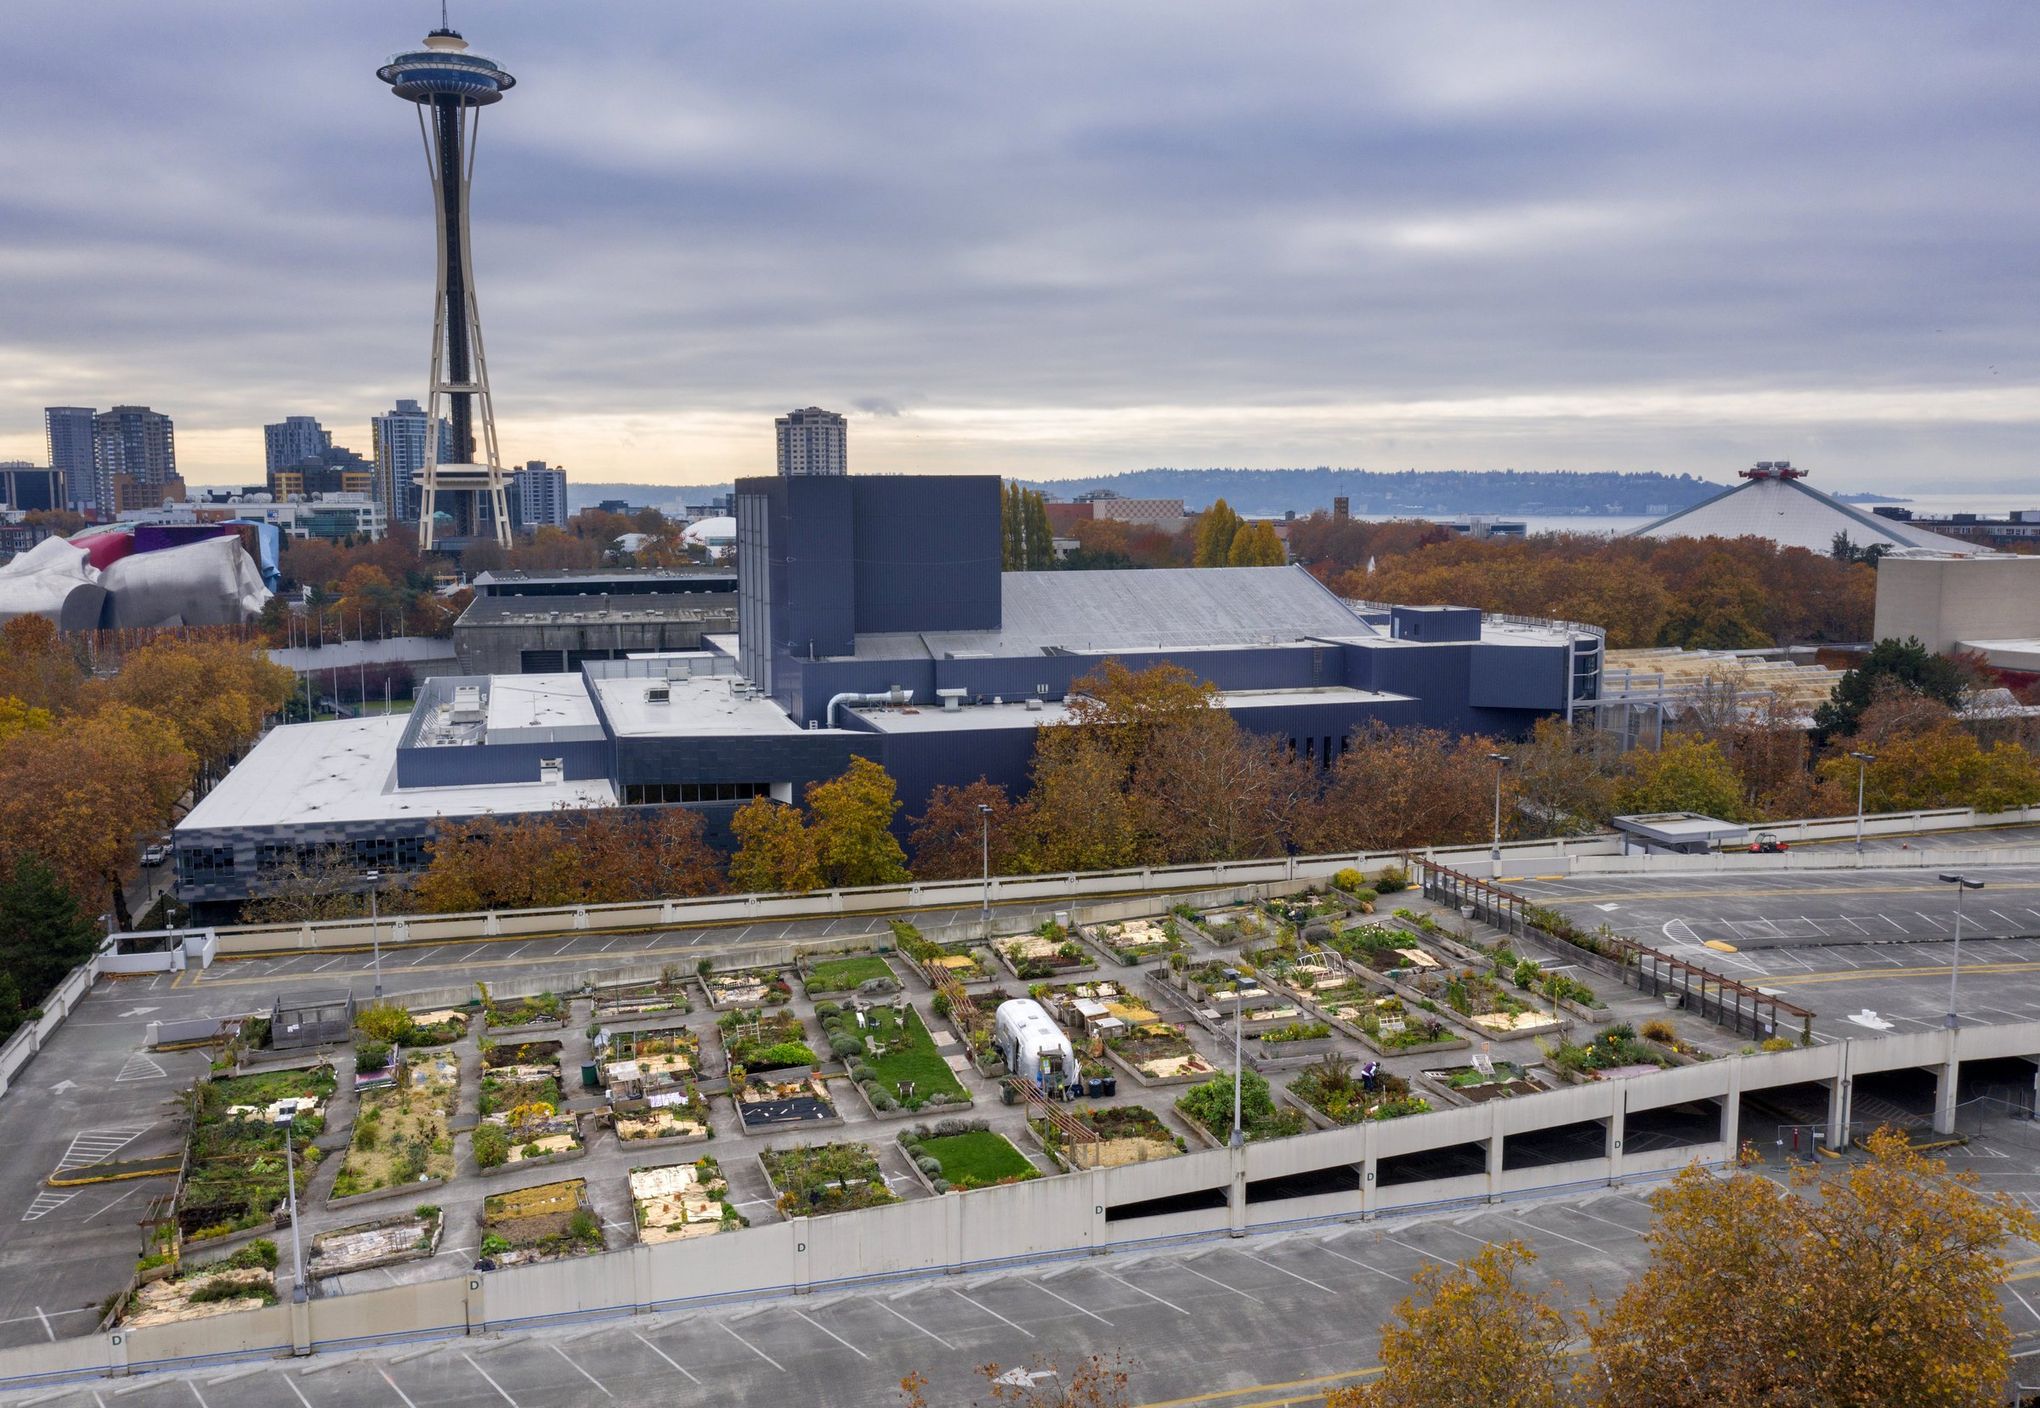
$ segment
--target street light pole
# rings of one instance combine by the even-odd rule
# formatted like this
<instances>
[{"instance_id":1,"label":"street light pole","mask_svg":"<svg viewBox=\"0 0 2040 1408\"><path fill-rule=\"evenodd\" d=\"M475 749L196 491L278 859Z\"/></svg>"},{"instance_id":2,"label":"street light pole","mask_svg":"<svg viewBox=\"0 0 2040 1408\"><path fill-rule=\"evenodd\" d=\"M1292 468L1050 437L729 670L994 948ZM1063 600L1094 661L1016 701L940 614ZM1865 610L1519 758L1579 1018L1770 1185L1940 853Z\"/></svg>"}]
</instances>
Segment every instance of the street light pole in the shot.
<instances>
[{"instance_id":1,"label":"street light pole","mask_svg":"<svg viewBox=\"0 0 2040 1408\"><path fill-rule=\"evenodd\" d=\"M371 909L371 930L374 971L374 998L379 1002L384 994L380 962L378 896L377 886L380 878L380 870L370 870L365 875L370 887L369 894Z\"/></svg>"},{"instance_id":2,"label":"street light pole","mask_svg":"<svg viewBox=\"0 0 2040 1408\"><path fill-rule=\"evenodd\" d=\"M295 1185L292 1129L298 1102L291 1099L288 1110L278 1121L284 1132L286 1147L286 1165L289 1215L291 1224L294 1269L292 1301L301 1303L307 1300Z\"/></svg>"},{"instance_id":3,"label":"street light pole","mask_svg":"<svg viewBox=\"0 0 2040 1408\"><path fill-rule=\"evenodd\" d=\"M1981 890L1986 882L1968 878L1958 873L1941 873L1938 878L1943 882L1956 885L1955 923L1951 961L1950 986L1945 1025L1950 1030L1958 1027L1957 1003L1962 925L1962 894L1964 890Z\"/></svg>"},{"instance_id":4,"label":"street light pole","mask_svg":"<svg viewBox=\"0 0 2040 1408\"><path fill-rule=\"evenodd\" d=\"M992 809L989 804L980 803L978 807L981 821L981 866L982 882L981 919L986 938L989 939L991 922L989 860L989 823Z\"/></svg>"},{"instance_id":5,"label":"street light pole","mask_svg":"<svg viewBox=\"0 0 2040 1408\"><path fill-rule=\"evenodd\" d=\"M1858 807L1856 822L1855 851L1859 857L1864 853L1865 805L1865 782L1868 764L1876 760L1876 755L1863 751L1851 751L1848 756L1859 763Z\"/></svg>"},{"instance_id":6,"label":"street light pole","mask_svg":"<svg viewBox=\"0 0 2040 1408\"><path fill-rule=\"evenodd\" d=\"M1493 836L1491 850L1491 860L1498 864L1501 858L1501 835L1502 785L1503 769L1512 760L1508 755L1492 753L1487 756L1496 764L1493 818Z\"/></svg>"},{"instance_id":7,"label":"street light pole","mask_svg":"<svg viewBox=\"0 0 2040 1408\"><path fill-rule=\"evenodd\" d=\"M1244 1145L1242 1117L1242 1031L1243 995L1241 989L1244 978L1238 970L1228 968L1225 973L1232 985L1235 1007L1235 1053L1232 1131L1229 1142L1231 1148L1238 1149Z\"/></svg>"}]
</instances>

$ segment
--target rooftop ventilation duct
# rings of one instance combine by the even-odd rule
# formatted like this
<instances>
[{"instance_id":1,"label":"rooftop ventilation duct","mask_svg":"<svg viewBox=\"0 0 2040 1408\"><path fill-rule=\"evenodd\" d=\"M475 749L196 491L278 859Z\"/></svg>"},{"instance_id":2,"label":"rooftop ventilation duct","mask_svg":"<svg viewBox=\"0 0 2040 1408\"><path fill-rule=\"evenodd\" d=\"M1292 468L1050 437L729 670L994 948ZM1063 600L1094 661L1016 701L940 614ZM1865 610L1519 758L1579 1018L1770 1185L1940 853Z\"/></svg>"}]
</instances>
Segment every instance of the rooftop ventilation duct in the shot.
<instances>
[{"instance_id":1,"label":"rooftop ventilation duct","mask_svg":"<svg viewBox=\"0 0 2040 1408\"><path fill-rule=\"evenodd\" d=\"M943 711L952 713L960 711L962 701L968 690L960 687L936 689L935 694L942 702Z\"/></svg>"},{"instance_id":2,"label":"rooftop ventilation duct","mask_svg":"<svg viewBox=\"0 0 2040 1408\"><path fill-rule=\"evenodd\" d=\"M877 693L843 692L831 697L826 707L825 714L827 726L832 729L838 727L838 708L844 704L861 705L883 705L902 706L912 701L914 692L899 685L894 685L886 691Z\"/></svg>"}]
</instances>

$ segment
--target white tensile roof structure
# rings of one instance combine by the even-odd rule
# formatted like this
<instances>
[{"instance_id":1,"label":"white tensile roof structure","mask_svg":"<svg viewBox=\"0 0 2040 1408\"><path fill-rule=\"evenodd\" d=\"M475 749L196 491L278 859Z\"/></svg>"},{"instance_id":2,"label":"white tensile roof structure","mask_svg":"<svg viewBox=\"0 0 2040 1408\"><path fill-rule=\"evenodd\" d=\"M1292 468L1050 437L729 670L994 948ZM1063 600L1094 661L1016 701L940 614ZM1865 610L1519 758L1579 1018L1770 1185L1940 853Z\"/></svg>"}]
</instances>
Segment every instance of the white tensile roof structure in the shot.
<instances>
[{"instance_id":1,"label":"white tensile roof structure","mask_svg":"<svg viewBox=\"0 0 2040 1408\"><path fill-rule=\"evenodd\" d=\"M1843 503L1803 483L1804 472L1782 461L1762 462L1742 473L1743 483L1702 502L1630 531L1626 536L1662 539L1685 537L1763 537L1785 547L1799 547L1823 555L1831 552L1836 534L1845 533L1857 549L1881 545L1889 550L1968 556L1992 555L1989 549L1924 529L1900 520L1882 518Z\"/></svg>"}]
</instances>

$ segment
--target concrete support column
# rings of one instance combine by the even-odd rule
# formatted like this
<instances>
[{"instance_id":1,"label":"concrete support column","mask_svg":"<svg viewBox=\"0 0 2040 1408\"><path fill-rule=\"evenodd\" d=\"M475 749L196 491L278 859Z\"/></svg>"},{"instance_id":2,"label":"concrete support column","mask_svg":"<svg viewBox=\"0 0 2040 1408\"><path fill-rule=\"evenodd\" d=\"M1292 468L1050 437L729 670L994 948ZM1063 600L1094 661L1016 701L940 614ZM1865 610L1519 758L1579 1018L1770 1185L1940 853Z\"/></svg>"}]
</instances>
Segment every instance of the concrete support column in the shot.
<instances>
[{"instance_id":1,"label":"concrete support column","mask_svg":"<svg viewBox=\"0 0 2040 1408\"><path fill-rule=\"evenodd\" d=\"M1626 1129L1626 1094L1617 1083L1609 1083L1615 1086L1615 1097L1607 1120L1606 1139L1607 1179L1612 1184L1621 1177L1624 1165L1624 1148Z\"/></svg>"},{"instance_id":2,"label":"concrete support column","mask_svg":"<svg viewBox=\"0 0 2040 1408\"><path fill-rule=\"evenodd\" d=\"M1830 1101L1825 1143L1830 1150L1838 1152L1846 1148L1848 1141L1848 1126L1851 1118L1852 1092L1852 1080L1849 1060L1853 1040L1845 1038L1839 1045L1836 1076L1830 1086Z\"/></svg>"},{"instance_id":3,"label":"concrete support column","mask_svg":"<svg viewBox=\"0 0 2040 1408\"><path fill-rule=\"evenodd\" d=\"M794 1243L793 1264L789 1280L797 1294L807 1294L810 1289L810 1219L805 1216L797 1216L789 1219L793 1229Z\"/></svg>"},{"instance_id":4,"label":"concrete support column","mask_svg":"<svg viewBox=\"0 0 2040 1408\"><path fill-rule=\"evenodd\" d=\"M1363 1219L1370 1220L1375 1216L1378 1205L1378 1158L1370 1148L1360 1166L1360 1203Z\"/></svg>"},{"instance_id":5,"label":"concrete support column","mask_svg":"<svg viewBox=\"0 0 2040 1408\"><path fill-rule=\"evenodd\" d=\"M109 1375L124 1377L129 1375L130 1356L127 1331L116 1329L108 1334L107 1370Z\"/></svg>"},{"instance_id":6,"label":"concrete support column","mask_svg":"<svg viewBox=\"0 0 2040 1408\"><path fill-rule=\"evenodd\" d=\"M630 1250L630 1270L632 1289L632 1302L634 1313L645 1313L653 1303L652 1274L650 1260L652 1247L637 1243Z\"/></svg>"},{"instance_id":7,"label":"concrete support column","mask_svg":"<svg viewBox=\"0 0 2040 1408\"><path fill-rule=\"evenodd\" d=\"M1955 1127L1955 1112L1959 1087L1958 1029L1946 1029L1944 1033L1945 1047L1943 1064L1936 1070L1936 1092L1933 1130L1938 1134L1945 1135L1953 1134Z\"/></svg>"},{"instance_id":8,"label":"concrete support column","mask_svg":"<svg viewBox=\"0 0 2040 1408\"><path fill-rule=\"evenodd\" d=\"M471 1335L483 1332L487 1326L485 1278L478 1274L469 1274L465 1284L464 1310L467 1333Z\"/></svg>"},{"instance_id":9,"label":"concrete support column","mask_svg":"<svg viewBox=\"0 0 2040 1408\"><path fill-rule=\"evenodd\" d=\"M1227 1147L1231 1162L1228 1186L1228 1235L1235 1238L1242 1237L1246 1234L1247 1220L1246 1187L1247 1178L1246 1149L1243 1145L1238 1148Z\"/></svg>"},{"instance_id":10,"label":"concrete support column","mask_svg":"<svg viewBox=\"0 0 2040 1408\"><path fill-rule=\"evenodd\" d=\"M1102 1254L1109 1248L1109 1226L1107 1222L1102 1181L1096 1170L1069 1175L1082 1180L1093 1206L1091 1218L1089 1239L1091 1251L1095 1254Z\"/></svg>"},{"instance_id":11,"label":"concrete support column","mask_svg":"<svg viewBox=\"0 0 2040 1408\"><path fill-rule=\"evenodd\" d=\"M310 1300L300 1301L286 1292L291 1332L291 1352L293 1357L309 1356L313 1351L313 1337ZM285 1278L278 1277L279 1287Z\"/></svg>"},{"instance_id":12,"label":"concrete support column","mask_svg":"<svg viewBox=\"0 0 2040 1408\"><path fill-rule=\"evenodd\" d=\"M1502 1106L1507 1102L1498 1100L1489 1102L1491 1112L1490 1133L1485 1141L1487 1148L1487 1197L1490 1202L1499 1202L1501 1197L1505 1139L1502 1121Z\"/></svg>"},{"instance_id":13,"label":"concrete support column","mask_svg":"<svg viewBox=\"0 0 2040 1408\"><path fill-rule=\"evenodd\" d=\"M1730 1057L1727 1066L1728 1087L1722 1098L1723 1102L1720 1126L1720 1138L1729 1159L1738 1159L1740 1151L1740 1102L1742 1087L1743 1066L1741 1057Z\"/></svg>"}]
</instances>

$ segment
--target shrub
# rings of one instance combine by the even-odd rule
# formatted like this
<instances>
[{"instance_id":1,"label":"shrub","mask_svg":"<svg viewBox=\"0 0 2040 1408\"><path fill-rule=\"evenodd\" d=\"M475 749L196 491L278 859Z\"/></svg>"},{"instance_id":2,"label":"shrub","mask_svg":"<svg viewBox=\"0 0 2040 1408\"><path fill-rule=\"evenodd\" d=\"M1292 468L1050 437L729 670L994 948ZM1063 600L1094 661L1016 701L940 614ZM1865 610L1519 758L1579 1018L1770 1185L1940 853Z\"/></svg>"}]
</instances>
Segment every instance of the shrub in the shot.
<instances>
[{"instance_id":1,"label":"shrub","mask_svg":"<svg viewBox=\"0 0 2040 1408\"><path fill-rule=\"evenodd\" d=\"M815 1015L826 1023L828 1019L839 1017L844 1013L841 1004L833 1001L822 1001L815 1004Z\"/></svg>"},{"instance_id":2,"label":"shrub","mask_svg":"<svg viewBox=\"0 0 2040 1408\"><path fill-rule=\"evenodd\" d=\"M923 1155L915 1158L915 1164L920 1171L931 1176L939 1175L941 1168L940 1162L931 1156Z\"/></svg>"},{"instance_id":3,"label":"shrub","mask_svg":"<svg viewBox=\"0 0 2040 1408\"><path fill-rule=\"evenodd\" d=\"M950 1137L967 1132L969 1127L968 1123L963 1119L951 1117L937 1121L933 1127L934 1135L938 1137Z\"/></svg>"},{"instance_id":4,"label":"shrub","mask_svg":"<svg viewBox=\"0 0 2040 1408\"><path fill-rule=\"evenodd\" d=\"M937 992L931 1000L931 1009L937 1017L947 1017L951 1009L951 1003L948 994L943 992Z\"/></svg>"},{"instance_id":5,"label":"shrub","mask_svg":"<svg viewBox=\"0 0 2040 1408\"><path fill-rule=\"evenodd\" d=\"M568 1230L570 1236L579 1241L595 1242L601 1240L601 1229L600 1224L591 1211L584 1208L577 1210L570 1216Z\"/></svg>"},{"instance_id":6,"label":"shrub","mask_svg":"<svg viewBox=\"0 0 2040 1408\"><path fill-rule=\"evenodd\" d=\"M488 1123L477 1124L472 1135L472 1146L478 1167L485 1169L501 1166L508 1159L508 1138L501 1126Z\"/></svg>"},{"instance_id":7,"label":"shrub","mask_svg":"<svg viewBox=\"0 0 2040 1408\"><path fill-rule=\"evenodd\" d=\"M484 1235L479 1248L480 1252L485 1256L491 1256L500 1255L511 1250L511 1244L498 1234L489 1233Z\"/></svg>"},{"instance_id":8,"label":"shrub","mask_svg":"<svg viewBox=\"0 0 2040 1408\"><path fill-rule=\"evenodd\" d=\"M1639 1034L1643 1039L1668 1044L1676 1042L1676 1031L1672 1023L1664 1019L1652 1019L1643 1023L1639 1030Z\"/></svg>"},{"instance_id":9,"label":"shrub","mask_svg":"<svg viewBox=\"0 0 2040 1408\"><path fill-rule=\"evenodd\" d=\"M1389 867L1375 882L1374 889L1380 894L1389 894L1398 892L1408 888L1410 883L1407 871L1401 867Z\"/></svg>"},{"instance_id":10,"label":"shrub","mask_svg":"<svg viewBox=\"0 0 2040 1408\"><path fill-rule=\"evenodd\" d=\"M391 1004L376 1004L358 1012L355 1019L355 1028L368 1038L387 1044L402 1044L409 1040L414 1027L410 1014L402 1008Z\"/></svg>"},{"instance_id":11,"label":"shrub","mask_svg":"<svg viewBox=\"0 0 2040 1408\"><path fill-rule=\"evenodd\" d=\"M840 1058L846 1058L858 1054L864 1050L864 1043L857 1037L844 1032L831 1037L829 1045L833 1054Z\"/></svg>"},{"instance_id":12,"label":"shrub","mask_svg":"<svg viewBox=\"0 0 2040 1408\"><path fill-rule=\"evenodd\" d=\"M748 1069L760 1070L814 1064L816 1057L812 1049L802 1042L780 1042L749 1054Z\"/></svg>"},{"instance_id":13,"label":"shrub","mask_svg":"<svg viewBox=\"0 0 2040 1408\"><path fill-rule=\"evenodd\" d=\"M867 1099L875 1111L889 1111L897 1107L897 1100L888 1092L874 1082L866 1088Z\"/></svg>"},{"instance_id":14,"label":"shrub","mask_svg":"<svg viewBox=\"0 0 2040 1408\"><path fill-rule=\"evenodd\" d=\"M1345 867L1336 872L1332 878L1332 884L1338 888L1351 892L1362 888L1365 883L1365 876L1359 869L1351 867Z\"/></svg>"},{"instance_id":15,"label":"shrub","mask_svg":"<svg viewBox=\"0 0 2040 1408\"><path fill-rule=\"evenodd\" d=\"M1543 968L1533 960L1525 959L1516 964L1512 975L1513 981L1519 988L1528 989L1534 988L1543 976Z\"/></svg>"},{"instance_id":16,"label":"shrub","mask_svg":"<svg viewBox=\"0 0 2040 1408\"><path fill-rule=\"evenodd\" d=\"M367 1072L384 1070L389 1066L392 1056L392 1047L389 1042L381 1040L361 1040L356 1043L356 1062L358 1071Z\"/></svg>"},{"instance_id":17,"label":"shrub","mask_svg":"<svg viewBox=\"0 0 2040 1408\"><path fill-rule=\"evenodd\" d=\"M1760 1045L1760 1049L1765 1052L1777 1052L1797 1049L1798 1043L1789 1037L1779 1036L1774 1036L1764 1040Z\"/></svg>"}]
</instances>

